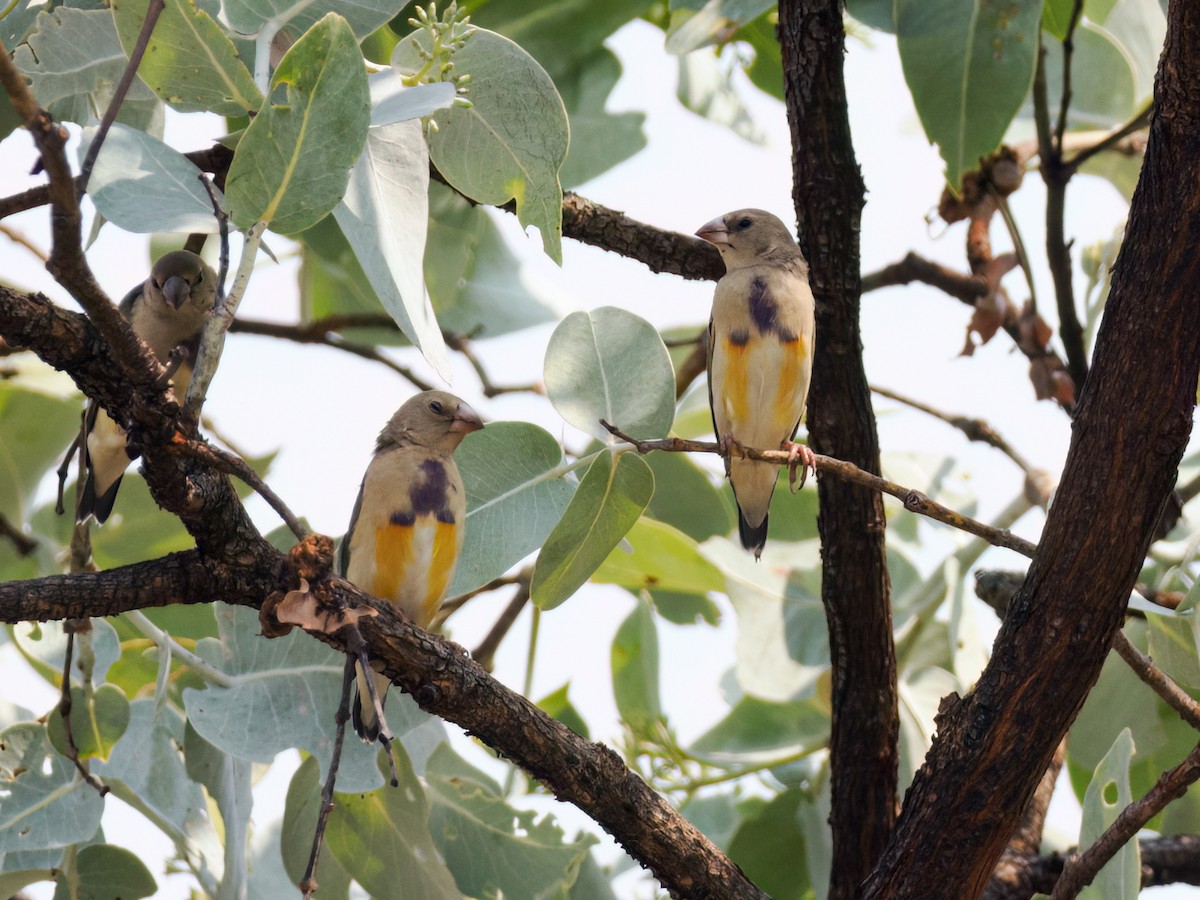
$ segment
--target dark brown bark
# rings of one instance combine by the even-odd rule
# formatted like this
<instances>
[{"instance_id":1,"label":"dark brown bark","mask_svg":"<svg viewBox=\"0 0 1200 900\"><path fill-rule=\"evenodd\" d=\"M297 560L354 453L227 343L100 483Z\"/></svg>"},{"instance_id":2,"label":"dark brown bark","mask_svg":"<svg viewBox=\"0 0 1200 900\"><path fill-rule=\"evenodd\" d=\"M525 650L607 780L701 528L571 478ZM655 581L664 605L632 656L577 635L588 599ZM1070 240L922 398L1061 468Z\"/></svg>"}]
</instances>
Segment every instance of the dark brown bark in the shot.
<instances>
[{"instance_id":1,"label":"dark brown bark","mask_svg":"<svg viewBox=\"0 0 1200 900\"><path fill-rule=\"evenodd\" d=\"M859 326L860 274L859 231L865 189L852 149L843 76L844 39L841 6L837 0L781 0L779 18L787 111L793 145L793 197L817 305L817 339L808 417L809 434L814 449L877 474L880 470L878 441L868 385L863 368ZM818 481L823 568L822 597L828 620L833 679L831 748L833 853L830 899L852 898L880 856L894 822L896 805L898 717L895 662L885 549L885 517L880 494L827 477Z\"/></svg>"},{"instance_id":2,"label":"dark brown bark","mask_svg":"<svg viewBox=\"0 0 1200 900\"><path fill-rule=\"evenodd\" d=\"M1021 590L1010 604L990 661L971 696L945 705L933 747L906 798L905 807L886 854L866 885L865 897L978 898L1057 745L1098 677L1190 434L1200 360L1200 311L1195 286L1200 278L1200 198L1193 179L1200 161L1200 7L1175 1L1169 9L1167 38L1156 84L1156 109L1143 166L1085 392L1080 400L1065 471L1036 556Z\"/></svg>"}]
</instances>

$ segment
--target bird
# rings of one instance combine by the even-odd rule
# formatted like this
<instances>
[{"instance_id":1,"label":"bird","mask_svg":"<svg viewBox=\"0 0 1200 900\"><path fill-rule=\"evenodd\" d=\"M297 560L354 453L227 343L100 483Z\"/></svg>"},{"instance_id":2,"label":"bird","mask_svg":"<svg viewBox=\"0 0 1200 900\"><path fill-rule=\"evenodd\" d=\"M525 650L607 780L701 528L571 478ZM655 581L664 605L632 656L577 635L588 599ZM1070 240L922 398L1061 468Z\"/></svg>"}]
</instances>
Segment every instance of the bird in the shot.
<instances>
[{"instance_id":1,"label":"bird","mask_svg":"<svg viewBox=\"0 0 1200 900\"><path fill-rule=\"evenodd\" d=\"M339 556L339 571L348 581L369 594L392 603L423 629L432 621L453 578L465 534L466 504L464 485L453 454L466 435L485 427L479 414L460 398L443 391L426 391L413 396L397 410L379 434L372 459L366 469ZM386 738L370 698L367 676L373 678L381 710L390 681L385 675L365 671L358 665L352 720L355 731L367 744Z\"/></svg>"},{"instance_id":2,"label":"bird","mask_svg":"<svg viewBox=\"0 0 1200 900\"><path fill-rule=\"evenodd\" d=\"M168 252L156 261L148 278L128 293L120 303L120 308L129 320L134 332L166 367L170 368L172 352L182 345L188 352L173 374L173 387L177 397L182 398L191 377L192 361L203 325L216 300L216 274L199 255L187 250ZM84 456L85 477L76 511L76 520L82 522L90 515L103 524L111 513L123 474L132 460L127 451L125 432L93 401L85 412L81 442Z\"/></svg>"},{"instance_id":3,"label":"bird","mask_svg":"<svg viewBox=\"0 0 1200 900\"><path fill-rule=\"evenodd\" d=\"M808 264L784 222L771 213L753 208L737 210L708 222L695 235L717 247L727 270L716 286L709 328L708 379L710 406L715 431L738 508L739 535L742 545L760 559L767 538L769 506L779 467L765 462L733 457L734 448L781 449L788 451L793 462L815 470L815 457L809 448L792 442L805 411L812 370L815 328L814 298L808 281Z\"/></svg>"}]
</instances>

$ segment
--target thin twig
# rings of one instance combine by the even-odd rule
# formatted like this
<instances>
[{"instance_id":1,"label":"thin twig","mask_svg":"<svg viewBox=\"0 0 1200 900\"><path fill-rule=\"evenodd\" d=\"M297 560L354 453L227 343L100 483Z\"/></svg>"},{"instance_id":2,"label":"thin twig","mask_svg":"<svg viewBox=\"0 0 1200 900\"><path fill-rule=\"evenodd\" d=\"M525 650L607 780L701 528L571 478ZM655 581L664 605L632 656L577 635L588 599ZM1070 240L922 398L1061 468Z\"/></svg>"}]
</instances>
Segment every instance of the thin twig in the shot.
<instances>
[{"instance_id":1,"label":"thin twig","mask_svg":"<svg viewBox=\"0 0 1200 900\"><path fill-rule=\"evenodd\" d=\"M217 275L216 298L218 303L222 303L225 296L225 284L229 269L229 216L221 206L218 199L215 185L205 173L201 172L197 176L209 197L213 210L214 217L218 223L219 237L219 267Z\"/></svg>"},{"instance_id":2,"label":"thin twig","mask_svg":"<svg viewBox=\"0 0 1200 900\"><path fill-rule=\"evenodd\" d=\"M478 664L488 671L492 671L495 653L503 639L514 623L530 598L530 573L519 585L513 596L495 623L473 652L472 656Z\"/></svg>"},{"instance_id":3,"label":"thin twig","mask_svg":"<svg viewBox=\"0 0 1200 900\"><path fill-rule=\"evenodd\" d=\"M1118 145L1122 140L1147 126L1154 107L1153 101L1149 101L1131 120L1096 143L1079 151L1075 156L1063 163L1074 171L1079 169L1085 162L1094 156Z\"/></svg>"},{"instance_id":4,"label":"thin twig","mask_svg":"<svg viewBox=\"0 0 1200 900\"><path fill-rule=\"evenodd\" d=\"M815 453L815 468L818 473L826 473L900 499L908 510L943 523L981 538L992 545L1009 549L1031 558L1036 550L1036 545L1005 530L997 529L962 514L930 499L919 491L905 487L869 473L850 463ZM721 454L720 446L715 443L673 438L654 440L638 440L627 435L611 424L601 420L601 424L612 434L633 446L641 453L659 450L670 452L703 452ZM790 465L790 453L780 450L766 451L744 447L734 451L744 457L780 465Z\"/></svg>"},{"instance_id":5,"label":"thin twig","mask_svg":"<svg viewBox=\"0 0 1200 900\"><path fill-rule=\"evenodd\" d=\"M1154 786L1141 798L1122 809L1115 820L1090 847L1077 857L1069 860L1053 891L1052 900L1068 900L1078 895L1081 890L1092 882L1100 869L1154 817L1172 801L1183 796L1190 785L1200 779L1200 744L1198 744L1181 763L1163 774Z\"/></svg>"},{"instance_id":6,"label":"thin twig","mask_svg":"<svg viewBox=\"0 0 1200 900\"><path fill-rule=\"evenodd\" d=\"M0 225L0 233L7 237L13 242L25 248L41 261L43 265L48 261L49 257L47 253L27 238L18 230L6 225Z\"/></svg>"},{"instance_id":7,"label":"thin twig","mask_svg":"<svg viewBox=\"0 0 1200 900\"><path fill-rule=\"evenodd\" d=\"M299 540L303 540L310 532L275 492L270 488L244 459L230 452L214 446L202 440L186 438L178 434L169 446L170 451L198 460L223 473L239 478L261 496L280 517Z\"/></svg>"},{"instance_id":8,"label":"thin twig","mask_svg":"<svg viewBox=\"0 0 1200 900\"><path fill-rule=\"evenodd\" d=\"M434 385L422 379L411 370L394 362L375 347L346 340L332 331L331 319L321 319L307 325L286 325L262 321L236 319L229 330L236 333L273 337L303 344L315 344L331 347L382 364L407 380L421 391L434 389ZM375 316L370 323L351 323L375 325ZM389 318L386 322L394 325Z\"/></svg>"},{"instance_id":9,"label":"thin twig","mask_svg":"<svg viewBox=\"0 0 1200 900\"><path fill-rule=\"evenodd\" d=\"M79 758L79 751L74 739L71 715L73 704L70 678L75 632L74 624L79 624L79 620L66 620L64 626L67 637L59 711L62 718L68 757L84 781L97 791L102 798L110 791L109 787L98 780L87 768ZM88 620L82 620L85 624Z\"/></svg>"},{"instance_id":10,"label":"thin twig","mask_svg":"<svg viewBox=\"0 0 1200 900\"><path fill-rule=\"evenodd\" d=\"M1036 286L1033 276L1031 262L1018 225L1005 196L991 187L991 192L995 200L997 208L1013 243L1018 260L1026 280L1030 295L1030 303L1036 312L1037 304Z\"/></svg>"},{"instance_id":11,"label":"thin twig","mask_svg":"<svg viewBox=\"0 0 1200 900\"><path fill-rule=\"evenodd\" d=\"M1154 690L1181 718L1195 729L1200 730L1200 703L1198 703L1136 647L1132 645L1122 631L1118 630L1115 635L1113 647L1139 678Z\"/></svg>"},{"instance_id":12,"label":"thin twig","mask_svg":"<svg viewBox=\"0 0 1200 900\"><path fill-rule=\"evenodd\" d=\"M1066 131L1068 111L1072 97L1072 60L1074 49L1074 34L1082 15L1084 5L1083 0L1075 0L1069 24L1062 42L1063 54L1062 93L1058 120L1054 135L1056 159L1061 160L1064 135Z\"/></svg>"},{"instance_id":13,"label":"thin twig","mask_svg":"<svg viewBox=\"0 0 1200 900\"><path fill-rule=\"evenodd\" d=\"M7 517L0 511L0 536L8 539L13 545L18 556L27 556L37 550L38 542L23 533L21 529L11 523Z\"/></svg>"},{"instance_id":14,"label":"thin twig","mask_svg":"<svg viewBox=\"0 0 1200 900\"><path fill-rule=\"evenodd\" d=\"M544 385L539 384L506 386L497 386L491 380L486 370L470 348L470 336L460 335L450 332L444 332L443 336L448 346L462 355L473 368L480 382L482 393L489 399L507 393L526 393L545 394Z\"/></svg>"},{"instance_id":15,"label":"thin twig","mask_svg":"<svg viewBox=\"0 0 1200 900\"><path fill-rule=\"evenodd\" d=\"M97 157L132 83L149 42L153 30L165 6L164 0L150 0L140 32L127 64L84 159L76 185L77 196L81 196L85 193Z\"/></svg>"}]
</instances>

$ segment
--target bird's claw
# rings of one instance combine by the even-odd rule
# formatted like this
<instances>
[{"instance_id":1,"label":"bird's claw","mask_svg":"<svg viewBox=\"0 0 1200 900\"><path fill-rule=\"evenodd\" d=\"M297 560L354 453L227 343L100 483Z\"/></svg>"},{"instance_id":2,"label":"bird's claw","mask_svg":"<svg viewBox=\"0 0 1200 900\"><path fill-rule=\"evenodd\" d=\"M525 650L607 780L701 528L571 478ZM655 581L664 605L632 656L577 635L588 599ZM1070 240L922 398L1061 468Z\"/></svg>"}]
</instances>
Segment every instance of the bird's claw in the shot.
<instances>
[{"instance_id":1,"label":"bird's claw","mask_svg":"<svg viewBox=\"0 0 1200 900\"><path fill-rule=\"evenodd\" d=\"M805 445L789 441L785 441L782 448L788 452L789 489L794 493L804 486L810 469L816 474L815 454ZM799 482L797 485L797 469L799 465Z\"/></svg>"}]
</instances>

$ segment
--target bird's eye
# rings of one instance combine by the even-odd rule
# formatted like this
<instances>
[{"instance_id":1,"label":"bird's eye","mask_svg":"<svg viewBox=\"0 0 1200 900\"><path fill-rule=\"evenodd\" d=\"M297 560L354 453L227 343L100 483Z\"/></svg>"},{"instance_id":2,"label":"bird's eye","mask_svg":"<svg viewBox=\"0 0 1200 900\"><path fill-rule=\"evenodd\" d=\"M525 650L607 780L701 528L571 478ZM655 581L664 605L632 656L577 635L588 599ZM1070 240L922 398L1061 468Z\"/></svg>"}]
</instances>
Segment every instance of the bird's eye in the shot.
<instances>
[{"instance_id":1,"label":"bird's eye","mask_svg":"<svg viewBox=\"0 0 1200 900\"><path fill-rule=\"evenodd\" d=\"M752 224L752 219L749 217L742 217L737 224L739 228L744 229L749 228Z\"/></svg>"},{"instance_id":2,"label":"bird's eye","mask_svg":"<svg viewBox=\"0 0 1200 900\"><path fill-rule=\"evenodd\" d=\"M440 415L444 413L444 407L442 403L436 400L434 400L429 402L429 408L434 414Z\"/></svg>"},{"instance_id":3,"label":"bird's eye","mask_svg":"<svg viewBox=\"0 0 1200 900\"><path fill-rule=\"evenodd\" d=\"M195 284L199 284L203 283L204 279L204 272L202 268L197 274Z\"/></svg>"}]
</instances>

